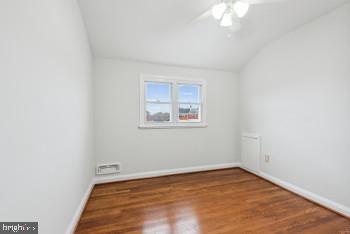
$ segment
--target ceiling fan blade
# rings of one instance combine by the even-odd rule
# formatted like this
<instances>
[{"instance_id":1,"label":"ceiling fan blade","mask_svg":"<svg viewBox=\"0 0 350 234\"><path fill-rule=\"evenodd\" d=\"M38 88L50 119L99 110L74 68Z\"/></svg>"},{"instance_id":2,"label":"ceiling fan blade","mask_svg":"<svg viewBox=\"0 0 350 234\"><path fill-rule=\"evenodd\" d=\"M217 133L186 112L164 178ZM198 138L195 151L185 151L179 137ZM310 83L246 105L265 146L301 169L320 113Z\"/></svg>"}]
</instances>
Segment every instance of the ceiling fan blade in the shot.
<instances>
[{"instance_id":1,"label":"ceiling fan blade","mask_svg":"<svg viewBox=\"0 0 350 234\"><path fill-rule=\"evenodd\" d=\"M212 7L216 4L220 3L222 1L220 0L214 0L210 5L207 10L203 12L198 16L193 19L189 22L190 24L195 23L196 23L209 17L212 15Z\"/></svg>"},{"instance_id":2,"label":"ceiling fan blade","mask_svg":"<svg viewBox=\"0 0 350 234\"><path fill-rule=\"evenodd\" d=\"M191 23L189 24L194 23L195 23L205 19L211 16L211 8L202 13L198 16L189 22Z\"/></svg>"},{"instance_id":3,"label":"ceiling fan blade","mask_svg":"<svg viewBox=\"0 0 350 234\"><path fill-rule=\"evenodd\" d=\"M288 0L241 0L239 1L244 2L250 4L258 4L273 3L284 2Z\"/></svg>"}]
</instances>

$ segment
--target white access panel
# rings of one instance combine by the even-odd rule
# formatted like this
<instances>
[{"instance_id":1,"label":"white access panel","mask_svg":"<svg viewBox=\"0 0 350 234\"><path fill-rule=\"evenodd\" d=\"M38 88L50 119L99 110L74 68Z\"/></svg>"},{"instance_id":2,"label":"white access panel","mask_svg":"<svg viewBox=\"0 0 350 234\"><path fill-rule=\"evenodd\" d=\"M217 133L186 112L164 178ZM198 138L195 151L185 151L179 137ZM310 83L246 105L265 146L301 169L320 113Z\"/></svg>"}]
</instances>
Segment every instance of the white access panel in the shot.
<instances>
[{"instance_id":1,"label":"white access panel","mask_svg":"<svg viewBox=\"0 0 350 234\"><path fill-rule=\"evenodd\" d=\"M259 173L260 155L260 136L255 134L242 134L242 156L241 154L243 167L247 168L247 169L257 173Z\"/></svg>"}]
</instances>

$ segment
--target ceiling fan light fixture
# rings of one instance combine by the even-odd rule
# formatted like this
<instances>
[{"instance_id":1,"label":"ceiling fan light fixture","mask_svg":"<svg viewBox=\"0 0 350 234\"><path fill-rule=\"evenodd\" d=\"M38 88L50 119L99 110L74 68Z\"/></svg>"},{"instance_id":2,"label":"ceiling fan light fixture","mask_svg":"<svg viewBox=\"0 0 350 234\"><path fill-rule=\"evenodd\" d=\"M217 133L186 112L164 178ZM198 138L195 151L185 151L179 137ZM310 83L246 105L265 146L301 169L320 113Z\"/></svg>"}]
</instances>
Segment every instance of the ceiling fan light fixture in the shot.
<instances>
[{"instance_id":1,"label":"ceiling fan light fixture","mask_svg":"<svg viewBox=\"0 0 350 234\"><path fill-rule=\"evenodd\" d=\"M220 22L220 26L224 27L228 27L232 25L233 21L232 22L232 17L230 13L225 13L222 18Z\"/></svg>"},{"instance_id":2,"label":"ceiling fan light fixture","mask_svg":"<svg viewBox=\"0 0 350 234\"><path fill-rule=\"evenodd\" d=\"M216 19L218 20L222 18L227 8L227 7L226 3L222 2L222 3L217 4L212 7L212 16Z\"/></svg>"},{"instance_id":3,"label":"ceiling fan light fixture","mask_svg":"<svg viewBox=\"0 0 350 234\"><path fill-rule=\"evenodd\" d=\"M247 13L249 9L249 4L245 2L240 1L236 1L238 2L235 2L233 8L239 18L240 18L244 17Z\"/></svg>"}]
</instances>

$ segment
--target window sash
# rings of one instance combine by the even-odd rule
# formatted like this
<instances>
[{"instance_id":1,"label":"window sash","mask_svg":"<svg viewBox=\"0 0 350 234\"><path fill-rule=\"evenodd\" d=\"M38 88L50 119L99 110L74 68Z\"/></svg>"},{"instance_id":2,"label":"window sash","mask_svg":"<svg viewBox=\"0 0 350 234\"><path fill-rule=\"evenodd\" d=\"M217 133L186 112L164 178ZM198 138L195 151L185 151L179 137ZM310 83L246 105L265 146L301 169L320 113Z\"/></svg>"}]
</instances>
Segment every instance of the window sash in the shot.
<instances>
[{"instance_id":1,"label":"window sash","mask_svg":"<svg viewBox=\"0 0 350 234\"><path fill-rule=\"evenodd\" d=\"M200 105L203 103L201 102L175 102L178 104L185 104L192 105L190 104L195 105Z\"/></svg>"},{"instance_id":2,"label":"window sash","mask_svg":"<svg viewBox=\"0 0 350 234\"><path fill-rule=\"evenodd\" d=\"M174 103L172 102L167 102L153 101L145 101L145 103L158 104L168 104L172 105Z\"/></svg>"}]
</instances>

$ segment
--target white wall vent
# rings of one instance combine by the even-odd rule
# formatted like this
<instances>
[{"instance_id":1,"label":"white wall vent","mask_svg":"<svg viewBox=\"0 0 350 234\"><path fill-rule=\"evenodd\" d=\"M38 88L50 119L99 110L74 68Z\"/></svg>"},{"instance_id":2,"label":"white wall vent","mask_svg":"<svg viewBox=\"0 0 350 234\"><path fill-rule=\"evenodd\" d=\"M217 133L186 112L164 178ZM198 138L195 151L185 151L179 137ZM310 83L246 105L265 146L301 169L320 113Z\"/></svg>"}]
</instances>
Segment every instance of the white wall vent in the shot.
<instances>
[{"instance_id":1,"label":"white wall vent","mask_svg":"<svg viewBox=\"0 0 350 234\"><path fill-rule=\"evenodd\" d=\"M107 164L103 164L97 165L96 170L96 175L102 175L115 174L120 173L121 169L120 163L111 163Z\"/></svg>"}]
</instances>

